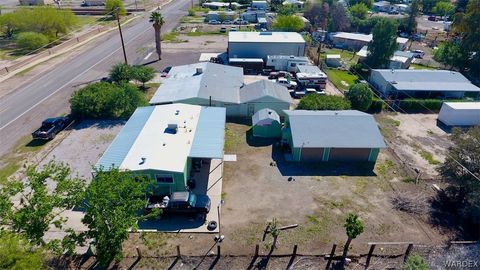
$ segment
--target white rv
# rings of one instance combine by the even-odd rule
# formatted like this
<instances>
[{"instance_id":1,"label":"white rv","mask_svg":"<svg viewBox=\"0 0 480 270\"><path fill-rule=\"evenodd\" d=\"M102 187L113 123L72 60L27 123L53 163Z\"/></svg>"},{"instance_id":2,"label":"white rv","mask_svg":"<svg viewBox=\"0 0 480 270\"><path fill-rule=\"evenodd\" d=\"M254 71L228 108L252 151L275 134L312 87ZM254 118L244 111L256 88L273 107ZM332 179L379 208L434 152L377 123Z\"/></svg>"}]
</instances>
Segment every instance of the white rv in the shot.
<instances>
[{"instance_id":1,"label":"white rv","mask_svg":"<svg viewBox=\"0 0 480 270\"><path fill-rule=\"evenodd\" d=\"M271 68L275 70L276 71L282 71L295 72L297 71L297 67L301 65L309 65L309 61L307 57L299 56L274 55L268 55L267 58L267 62L266 64L267 68Z\"/></svg>"}]
</instances>

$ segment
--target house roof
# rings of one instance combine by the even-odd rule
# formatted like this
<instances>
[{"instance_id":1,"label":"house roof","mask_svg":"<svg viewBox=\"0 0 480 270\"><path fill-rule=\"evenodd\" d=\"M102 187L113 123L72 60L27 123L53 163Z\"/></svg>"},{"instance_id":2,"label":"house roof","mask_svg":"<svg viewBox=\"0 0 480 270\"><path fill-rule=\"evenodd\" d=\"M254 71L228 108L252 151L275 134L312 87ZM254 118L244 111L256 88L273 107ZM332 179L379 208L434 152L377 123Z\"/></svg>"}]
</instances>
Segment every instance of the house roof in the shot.
<instances>
[{"instance_id":1,"label":"house roof","mask_svg":"<svg viewBox=\"0 0 480 270\"><path fill-rule=\"evenodd\" d=\"M243 68L217 64L207 62L193 64L173 67L170 71L168 77L160 86L150 101L150 104L162 104L174 102L195 98L209 99L211 97L218 101L236 103L238 100L238 93L237 89L243 85ZM202 69L201 74L197 73L197 69Z\"/></svg>"},{"instance_id":2,"label":"house roof","mask_svg":"<svg viewBox=\"0 0 480 270\"><path fill-rule=\"evenodd\" d=\"M252 117L252 125L258 125L269 124L273 121L276 121L280 123L280 116L273 110L267 108L257 111Z\"/></svg>"},{"instance_id":3,"label":"house roof","mask_svg":"<svg viewBox=\"0 0 480 270\"><path fill-rule=\"evenodd\" d=\"M239 103L243 103L252 101L257 100L263 97L269 96L273 98L283 102L292 103L292 99L289 93L287 88L283 86L273 82L266 80L260 80L249 84L239 89L239 94L240 98Z\"/></svg>"},{"instance_id":4,"label":"house roof","mask_svg":"<svg viewBox=\"0 0 480 270\"><path fill-rule=\"evenodd\" d=\"M206 107L184 104L169 104L158 106L142 107L137 109L97 163L96 167L108 170L115 166L121 170L139 171L144 170L156 170L174 172L184 172L187 157L223 158L224 133L226 109L218 107ZM174 123L178 127L176 133L167 128Z\"/></svg>"},{"instance_id":5,"label":"house roof","mask_svg":"<svg viewBox=\"0 0 480 270\"><path fill-rule=\"evenodd\" d=\"M310 78L327 78L327 75L316 66L310 65L297 65L298 72L296 74L297 79Z\"/></svg>"},{"instance_id":6,"label":"house roof","mask_svg":"<svg viewBox=\"0 0 480 270\"><path fill-rule=\"evenodd\" d=\"M406 51L402 51L396 50L398 51L395 51L393 56L392 56L391 60L400 61L406 61L410 58L412 58L414 57L414 53ZM368 46L364 46L355 54L358 55L360 57L367 57L368 53ZM396 57L402 57L400 58L396 58L397 60L393 59Z\"/></svg>"},{"instance_id":7,"label":"house roof","mask_svg":"<svg viewBox=\"0 0 480 270\"><path fill-rule=\"evenodd\" d=\"M390 2L386 1L380 1L375 3L374 2L374 6L390 6L391 4Z\"/></svg>"},{"instance_id":8,"label":"house roof","mask_svg":"<svg viewBox=\"0 0 480 270\"><path fill-rule=\"evenodd\" d=\"M375 69L372 71L377 73L393 86L396 89L400 91L414 91L418 90L433 91L450 91L473 92L479 92L480 88L474 85L459 72L444 70L402 70L380 69Z\"/></svg>"},{"instance_id":9,"label":"house roof","mask_svg":"<svg viewBox=\"0 0 480 270\"><path fill-rule=\"evenodd\" d=\"M371 34L354 33L344 32L335 32L337 33L332 33L331 36L335 38L340 38L352 40L357 40L366 42L370 42L373 38L373 35ZM404 44L408 42L408 40L407 38L397 37L397 43L402 44Z\"/></svg>"},{"instance_id":10,"label":"house roof","mask_svg":"<svg viewBox=\"0 0 480 270\"><path fill-rule=\"evenodd\" d=\"M237 42L250 43L248 42L255 43L257 42L262 43L305 43L304 39L299 33L293 32L247 32L236 31L232 32L229 32L228 42Z\"/></svg>"},{"instance_id":11,"label":"house roof","mask_svg":"<svg viewBox=\"0 0 480 270\"><path fill-rule=\"evenodd\" d=\"M453 109L458 110L476 110L480 111L480 102L445 102L441 105L443 106L447 106ZM479 116L480 118L480 113Z\"/></svg>"},{"instance_id":12,"label":"house roof","mask_svg":"<svg viewBox=\"0 0 480 270\"><path fill-rule=\"evenodd\" d=\"M377 124L372 115L355 110L333 111L318 111L296 110L292 111L284 110L288 117L292 135L293 146L297 148L385 148L386 146Z\"/></svg>"}]
</instances>

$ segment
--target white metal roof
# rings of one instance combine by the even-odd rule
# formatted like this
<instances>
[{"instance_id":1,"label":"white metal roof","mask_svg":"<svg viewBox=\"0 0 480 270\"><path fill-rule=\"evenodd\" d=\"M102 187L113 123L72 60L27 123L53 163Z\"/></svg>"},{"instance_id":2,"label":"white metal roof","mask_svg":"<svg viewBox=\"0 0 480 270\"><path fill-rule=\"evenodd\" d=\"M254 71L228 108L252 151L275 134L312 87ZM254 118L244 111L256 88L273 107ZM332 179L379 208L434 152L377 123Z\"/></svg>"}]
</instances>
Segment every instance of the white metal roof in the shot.
<instances>
[{"instance_id":1,"label":"white metal roof","mask_svg":"<svg viewBox=\"0 0 480 270\"><path fill-rule=\"evenodd\" d=\"M459 110L479 110L479 115L480 113L480 102L444 102L443 105L448 106L454 109Z\"/></svg>"},{"instance_id":2,"label":"white metal roof","mask_svg":"<svg viewBox=\"0 0 480 270\"><path fill-rule=\"evenodd\" d=\"M373 35L371 34L354 33L344 32L338 32L332 34L332 37L339 38L354 40L364 41L365 42L369 42L373 39ZM407 38L397 37L397 43L402 44L404 44L409 41L408 40Z\"/></svg>"},{"instance_id":3,"label":"white metal roof","mask_svg":"<svg viewBox=\"0 0 480 270\"><path fill-rule=\"evenodd\" d=\"M200 153L205 154L204 158L218 158L218 151L223 156L223 138L226 108L209 108L196 105L180 104L170 104L166 105L138 108L95 166L109 170L113 166L123 170L137 171L150 170L156 170L174 172L184 172L187 158L192 154L196 156ZM173 123L177 124L178 128L175 134L166 128ZM211 136L206 136L206 132L210 132ZM217 138L212 144L212 138ZM201 118L209 118L204 120Z\"/></svg>"},{"instance_id":4,"label":"white metal roof","mask_svg":"<svg viewBox=\"0 0 480 270\"><path fill-rule=\"evenodd\" d=\"M327 75L316 66L310 65L298 65L297 67L298 71L296 74L297 79L312 78L327 78Z\"/></svg>"},{"instance_id":5,"label":"white metal roof","mask_svg":"<svg viewBox=\"0 0 480 270\"><path fill-rule=\"evenodd\" d=\"M256 43L254 42L263 43L306 43L302 36L298 33L294 32L247 32L235 31L233 32L229 32L229 36L228 41L231 42L245 42L245 43L249 42Z\"/></svg>"}]
</instances>

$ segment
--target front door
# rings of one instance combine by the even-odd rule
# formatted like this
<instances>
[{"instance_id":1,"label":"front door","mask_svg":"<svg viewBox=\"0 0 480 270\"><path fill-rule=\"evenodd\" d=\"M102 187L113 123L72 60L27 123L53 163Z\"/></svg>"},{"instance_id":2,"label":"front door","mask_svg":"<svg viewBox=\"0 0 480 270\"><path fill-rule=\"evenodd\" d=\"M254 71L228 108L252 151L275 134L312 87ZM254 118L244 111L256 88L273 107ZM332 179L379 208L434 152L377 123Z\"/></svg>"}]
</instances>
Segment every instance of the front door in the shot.
<instances>
[{"instance_id":1,"label":"front door","mask_svg":"<svg viewBox=\"0 0 480 270\"><path fill-rule=\"evenodd\" d=\"M248 104L247 112L247 116L252 117L255 112L255 108L254 104Z\"/></svg>"}]
</instances>

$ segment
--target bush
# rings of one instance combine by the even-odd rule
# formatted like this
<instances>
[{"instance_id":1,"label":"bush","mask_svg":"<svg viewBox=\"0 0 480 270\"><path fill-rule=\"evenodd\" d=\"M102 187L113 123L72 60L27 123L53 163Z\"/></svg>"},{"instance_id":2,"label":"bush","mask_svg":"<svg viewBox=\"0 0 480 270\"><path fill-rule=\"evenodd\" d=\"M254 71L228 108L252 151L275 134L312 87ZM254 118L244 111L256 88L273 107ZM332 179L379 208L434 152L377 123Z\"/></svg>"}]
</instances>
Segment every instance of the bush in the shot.
<instances>
[{"instance_id":1,"label":"bush","mask_svg":"<svg viewBox=\"0 0 480 270\"><path fill-rule=\"evenodd\" d=\"M373 97L372 102L368 110L368 112L373 113L378 113L385 109L387 107L385 103L382 99L374 98Z\"/></svg>"},{"instance_id":2,"label":"bush","mask_svg":"<svg viewBox=\"0 0 480 270\"><path fill-rule=\"evenodd\" d=\"M398 104L397 103L398 108L404 111L409 112L424 112L429 111L438 112L440 109L442 105L445 100L435 99L417 99L409 98L407 99L400 100ZM455 101L453 100L448 100L451 101Z\"/></svg>"},{"instance_id":3,"label":"bush","mask_svg":"<svg viewBox=\"0 0 480 270\"><path fill-rule=\"evenodd\" d=\"M359 110L362 111L367 111L372 103L373 93L369 87L368 84L362 83L357 83L359 84L352 85L349 90L346 94L346 96L349 100L353 109Z\"/></svg>"},{"instance_id":4,"label":"bush","mask_svg":"<svg viewBox=\"0 0 480 270\"><path fill-rule=\"evenodd\" d=\"M29 51L38 49L48 44L48 38L44 35L39 33L31 32L23 32L18 35L16 41L16 45L18 49L23 50L27 50Z\"/></svg>"},{"instance_id":5,"label":"bush","mask_svg":"<svg viewBox=\"0 0 480 270\"><path fill-rule=\"evenodd\" d=\"M135 77L134 70L130 65L122 63L121 63L114 65L110 71L109 75L112 81L118 83L127 83Z\"/></svg>"},{"instance_id":6,"label":"bush","mask_svg":"<svg viewBox=\"0 0 480 270\"><path fill-rule=\"evenodd\" d=\"M302 110L346 110L351 108L350 102L346 99L342 97L338 96L322 95L317 95L311 94L306 96L301 99L297 109Z\"/></svg>"},{"instance_id":7,"label":"bush","mask_svg":"<svg viewBox=\"0 0 480 270\"><path fill-rule=\"evenodd\" d=\"M77 118L101 119L120 118L128 118L134 111L138 107L146 104L145 98L134 85L124 83L119 85L102 82L98 82L81 89L73 94L70 100L72 114Z\"/></svg>"},{"instance_id":8,"label":"bush","mask_svg":"<svg viewBox=\"0 0 480 270\"><path fill-rule=\"evenodd\" d=\"M295 15L279 15L275 20L272 25L272 29L279 31L294 32L298 32L302 30L305 26L305 25L301 18Z\"/></svg>"},{"instance_id":9,"label":"bush","mask_svg":"<svg viewBox=\"0 0 480 270\"><path fill-rule=\"evenodd\" d=\"M414 256L409 256L407 260L402 268L404 270L426 270L430 269L427 262L421 257L418 255L412 255Z\"/></svg>"},{"instance_id":10,"label":"bush","mask_svg":"<svg viewBox=\"0 0 480 270\"><path fill-rule=\"evenodd\" d=\"M154 68L141 65L139 65L131 67L133 71L133 79L142 83L142 87L145 87L145 83L153 79L155 75L155 70Z\"/></svg>"}]
</instances>

